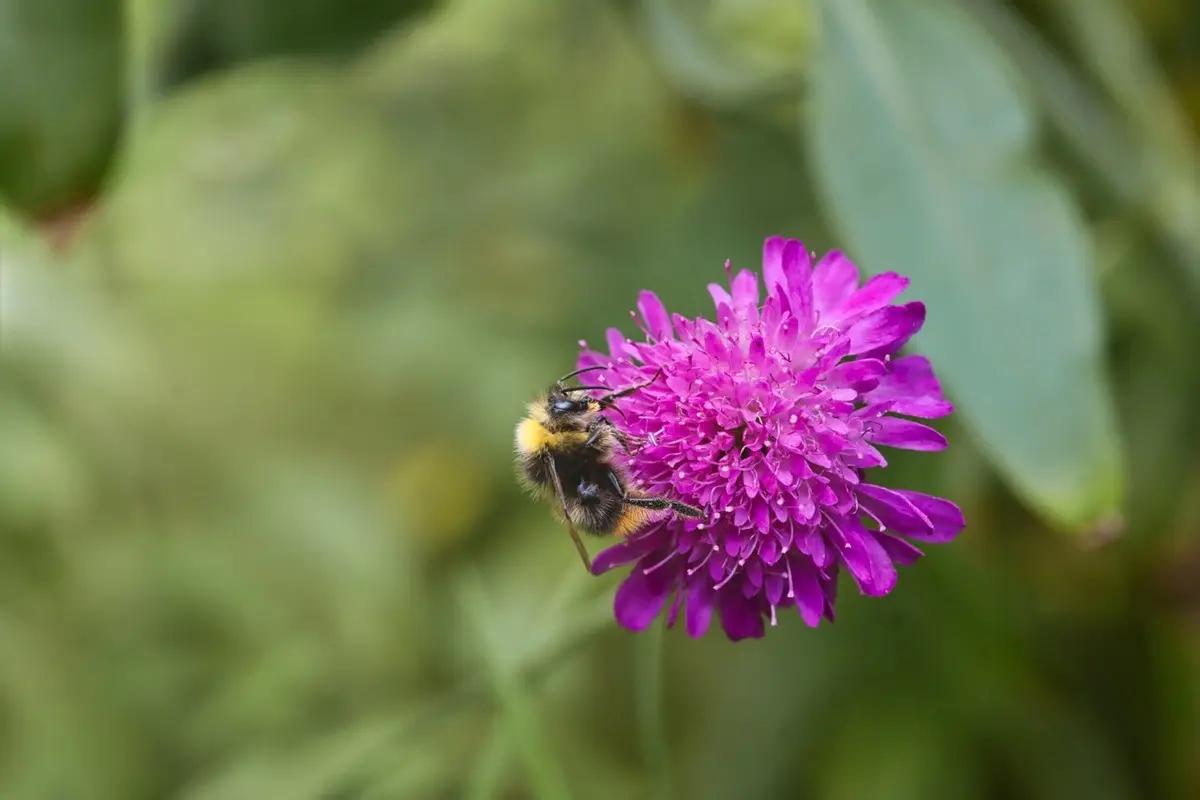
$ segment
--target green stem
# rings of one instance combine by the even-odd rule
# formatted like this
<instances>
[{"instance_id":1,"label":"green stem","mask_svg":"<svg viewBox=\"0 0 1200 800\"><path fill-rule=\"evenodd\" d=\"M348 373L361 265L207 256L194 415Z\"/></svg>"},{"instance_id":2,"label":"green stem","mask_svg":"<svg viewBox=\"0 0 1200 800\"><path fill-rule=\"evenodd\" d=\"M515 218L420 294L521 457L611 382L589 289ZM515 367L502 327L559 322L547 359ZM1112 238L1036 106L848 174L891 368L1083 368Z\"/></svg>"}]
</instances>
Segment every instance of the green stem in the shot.
<instances>
[{"instance_id":1,"label":"green stem","mask_svg":"<svg viewBox=\"0 0 1200 800\"><path fill-rule=\"evenodd\" d=\"M504 770L508 747L507 732L503 724L495 724L478 756L466 794L467 800L489 800L501 796L500 786L504 776Z\"/></svg>"},{"instance_id":2,"label":"green stem","mask_svg":"<svg viewBox=\"0 0 1200 800\"><path fill-rule=\"evenodd\" d=\"M634 646L635 704L640 743L651 788L650 796L659 800L669 800L671 795L670 752L665 727L664 678L664 652L665 630L662 625L655 625L635 638Z\"/></svg>"}]
</instances>

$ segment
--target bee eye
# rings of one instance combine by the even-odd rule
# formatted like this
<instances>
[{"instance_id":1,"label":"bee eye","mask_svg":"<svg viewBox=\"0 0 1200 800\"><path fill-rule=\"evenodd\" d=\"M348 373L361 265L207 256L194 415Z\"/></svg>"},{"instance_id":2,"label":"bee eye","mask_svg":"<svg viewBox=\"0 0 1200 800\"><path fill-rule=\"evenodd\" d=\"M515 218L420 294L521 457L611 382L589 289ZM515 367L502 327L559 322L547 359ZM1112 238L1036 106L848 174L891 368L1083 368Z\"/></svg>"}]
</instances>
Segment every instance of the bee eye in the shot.
<instances>
[{"instance_id":1,"label":"bee eye","mask_svg":"<svg viewBox=\"0 0 1200 800\"><path fill-rule=\"evenodd\" d=\"M576 410L578 404L574 401L564 399L555 401L552 405L553 410L560 413L567 413Z\"/></svg>"}]
</instances>

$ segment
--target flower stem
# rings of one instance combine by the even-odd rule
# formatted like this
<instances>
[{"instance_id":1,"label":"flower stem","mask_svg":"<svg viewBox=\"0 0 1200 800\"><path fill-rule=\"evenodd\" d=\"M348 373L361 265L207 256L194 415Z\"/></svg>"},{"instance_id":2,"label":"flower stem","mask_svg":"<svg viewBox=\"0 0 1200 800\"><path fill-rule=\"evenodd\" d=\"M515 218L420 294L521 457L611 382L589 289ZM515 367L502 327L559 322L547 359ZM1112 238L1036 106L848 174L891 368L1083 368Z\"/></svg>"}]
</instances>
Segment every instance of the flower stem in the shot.
<instances>
[{"instance_id":1,"label":"flower stem","mask_svg":"<svg viewBox=\"0 0 1200 800\"><path fill-rule=\"evenodd\" d=\"M635 703L640 742L651 789L649 796L658 800L668 800L671 796L670 753L665 728L664 679L664 642L665 634L663 625L654 625L636 637L634 645Z\"/></svg>"}]
</instances>

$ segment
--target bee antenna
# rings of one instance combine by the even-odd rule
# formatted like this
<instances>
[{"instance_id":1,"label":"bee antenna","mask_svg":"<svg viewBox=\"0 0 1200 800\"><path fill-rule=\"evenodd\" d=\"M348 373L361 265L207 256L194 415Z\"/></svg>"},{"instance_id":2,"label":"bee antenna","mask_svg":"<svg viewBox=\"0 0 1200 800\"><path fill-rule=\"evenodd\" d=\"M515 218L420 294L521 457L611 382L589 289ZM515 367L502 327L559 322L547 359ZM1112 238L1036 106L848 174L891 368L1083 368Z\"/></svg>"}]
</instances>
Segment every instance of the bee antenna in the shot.
<instances>
[{"instance_id":1,"label":"bee antenna","mask_svg":"<svg viewBox=\"0 0 1200 800\"><path fill-rule=\"evenodd\" d=\"M608 365L594 365L587 367L581 368L562 377L556 383L560 386L567 380L580 374L592 371L604 369L608 369Z\"/></svg>"}]
</instances>

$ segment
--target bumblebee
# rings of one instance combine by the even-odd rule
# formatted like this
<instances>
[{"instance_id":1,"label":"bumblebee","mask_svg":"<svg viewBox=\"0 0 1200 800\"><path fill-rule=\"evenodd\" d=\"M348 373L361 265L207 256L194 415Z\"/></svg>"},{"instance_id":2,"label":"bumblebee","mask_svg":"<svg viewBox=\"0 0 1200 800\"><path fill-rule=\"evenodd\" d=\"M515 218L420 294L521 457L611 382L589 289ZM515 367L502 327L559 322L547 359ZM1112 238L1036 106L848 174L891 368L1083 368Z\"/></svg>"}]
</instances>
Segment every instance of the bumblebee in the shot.
<instances>
[{"instance_id":1,"label":"bumblebee","mask_svg":"<svg viewBox=\"0 0 1200 800\"><path fill-rule=\"evenodd\" d=\"M616 392L602 386L565 386L565 381L580 374L604 367L594 366L574 371L555 382L547 392L529 405L527 414L516 427L515 438L518 474L523 483L537 495L555 500L586 569L591 570L590 556L576 529L595 535L627 536L641 529L659 511L669 510L684 517L703 518L702 509L669 499L647 495L631 489L625 473L616 460L617 446L629 454L638 441L620 431L602 412L611 409L621 413L613 402L655 382L662 370L648 381ZM580 393L597 390L609 392L597 398Z\"/></svg>"}]
</instances>

